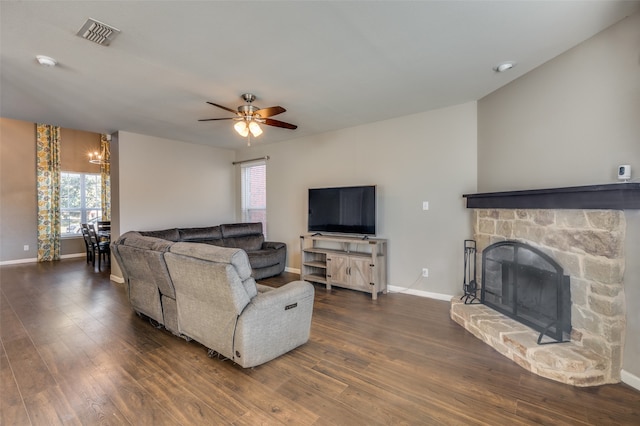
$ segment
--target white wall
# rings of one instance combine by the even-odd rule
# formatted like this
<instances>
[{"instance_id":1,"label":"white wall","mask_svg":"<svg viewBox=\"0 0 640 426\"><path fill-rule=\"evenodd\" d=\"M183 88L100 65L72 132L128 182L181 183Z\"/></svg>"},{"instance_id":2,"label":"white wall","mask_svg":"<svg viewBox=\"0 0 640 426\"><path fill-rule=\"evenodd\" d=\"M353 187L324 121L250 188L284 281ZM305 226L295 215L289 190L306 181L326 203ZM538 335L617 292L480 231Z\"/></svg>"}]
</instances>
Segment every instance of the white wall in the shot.
<instances>
[{"instance_id":1,"label":"white wall","mask_svg":"<svg viewBox=\"0 0 640 426\"><path fill-rule=\"evenodd\" d=\"M238 159L249 159L269 155L271 159L267 163L267 216L269 239L286 242L288 246L288 267L300 268L300 236L306 232L307 188L318 187L376 184L378 192L378 237L389 239L389 285L443 294L461 294L463 254L463 239L471 237L470 216L464 205L462 194L476 191L476 103L468 103L452 107L264 146L255 140L251 147L238 151ZM420 278L422 267L429 267L430 278ZM422 201L430 201L430 211L422 211Z\"/></svg>"},{"instance_id":2,"label":"white wall","mask_svg":"<svg viewBox=\"0 0 640 426\"><path fill-rule=\"evenodd\" d=\"M631 164L635 180L640 174L640 13L636 13L558 57L482 99L478 103L478 188L480 192L596 184L616 182L616 167L620 164ZM626 214L627 230L625 289L627 308L627 327L623 369L640 380L640 299L638 295L640 247L638 240L640 225L640 215L629 210Z\"/></svg>"},{"instance_id":3,"label":"white wall","mask_svg":"<svg viewBox=\"0 0 640 426\"><path fill-rule=\"evenodd\" d=\"M478 101L478 188L480 192L597 184L616 182L616 170L618 164L631 164L635 177L640 175L640 14L637 13Z\"/></svg>"},{"instance_id":4,"label":"white wall","mask_svg":"<svg viewBox=\"0 0 640 426\"><path fill-rule=\"evenodd\" d=\"M114 216L119 234L131 230L154 230L179 227L208 226L235 221L235 181L232 163L235 155L233 151L120 131L115 138L116 169L112 172L117 201L116 206L117 212Z\"/></svg>"}]
</instances>

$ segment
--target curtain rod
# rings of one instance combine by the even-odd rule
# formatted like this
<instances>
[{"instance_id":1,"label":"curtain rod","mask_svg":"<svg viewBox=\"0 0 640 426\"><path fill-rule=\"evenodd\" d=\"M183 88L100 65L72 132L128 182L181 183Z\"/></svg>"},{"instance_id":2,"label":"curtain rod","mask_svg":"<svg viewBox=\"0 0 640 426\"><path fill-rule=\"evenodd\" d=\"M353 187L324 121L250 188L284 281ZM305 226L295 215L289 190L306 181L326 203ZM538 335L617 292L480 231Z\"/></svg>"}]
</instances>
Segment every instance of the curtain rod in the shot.
<instances>
[{"instance_id":1,"label":"curtain rod","mask_svg":"<svg viewBox=\"0 0 640 426\"><path fill-rule=\"evenodd\" d=\"M252 162L260 160L269 160L270 158L269 156L266 156L262 157L240 161L236 161L232 162L232 165L236 165L245 163Z\"/></svg>"}]
</instances>

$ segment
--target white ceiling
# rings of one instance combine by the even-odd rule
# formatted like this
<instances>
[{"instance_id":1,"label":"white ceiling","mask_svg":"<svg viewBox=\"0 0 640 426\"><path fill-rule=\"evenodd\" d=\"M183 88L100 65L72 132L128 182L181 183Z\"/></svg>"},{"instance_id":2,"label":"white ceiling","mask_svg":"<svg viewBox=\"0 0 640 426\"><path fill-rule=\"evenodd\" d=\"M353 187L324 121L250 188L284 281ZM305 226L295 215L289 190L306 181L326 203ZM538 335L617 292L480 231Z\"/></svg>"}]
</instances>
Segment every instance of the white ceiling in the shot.
<instances>
[{"instance_id":1,"label":"white ceiling","mask_svg":"<svg viewBox=\"0 0 640 426\"><path fill-rule=\"evenodd\" d=\"M0 113L2 117L53 124L75 129L109 133L120 130L228 148L244 147L245 141L232 130L232 121L198 122L201 118L228 117L232 114L205 103L211 101L234 109L243 103L239 96L247 91L256 94L258 107L281 105L288 111L272 118L299 125L297 131L264 126L265 133L254 143L275 142L405 115L479 99L640 9L640 1L487 1L197 1L0 1ZM100 46L75 35L89 16L122 30L110 47ZM491 68L506 59L519 63L513 70L498 75ZM38 66L35 55L49 55L59 62L56 68Z\"/></svg>"}]
</instances>

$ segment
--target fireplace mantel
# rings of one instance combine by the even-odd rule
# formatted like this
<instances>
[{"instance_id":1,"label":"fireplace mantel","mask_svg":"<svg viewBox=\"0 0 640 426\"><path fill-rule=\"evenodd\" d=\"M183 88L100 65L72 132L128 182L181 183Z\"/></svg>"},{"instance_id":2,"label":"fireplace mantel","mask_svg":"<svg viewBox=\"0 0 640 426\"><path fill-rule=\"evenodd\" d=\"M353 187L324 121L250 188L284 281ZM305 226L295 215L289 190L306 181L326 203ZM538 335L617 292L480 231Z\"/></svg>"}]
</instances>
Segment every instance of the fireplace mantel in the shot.
<instances>
[{"instance_id":1,"label":"fireplace mantel","mask_svg":"<svg viewBox=\"0 0 640 426\"><path fill-rule=\"evenodd\" d=\"M613 210L640 209L640 183L634 182L557 188L513 191L466 194L462 195L466 200L467 208L482 209L490 208L505 209L609 209Z\"/></svg>"}]
</instances>

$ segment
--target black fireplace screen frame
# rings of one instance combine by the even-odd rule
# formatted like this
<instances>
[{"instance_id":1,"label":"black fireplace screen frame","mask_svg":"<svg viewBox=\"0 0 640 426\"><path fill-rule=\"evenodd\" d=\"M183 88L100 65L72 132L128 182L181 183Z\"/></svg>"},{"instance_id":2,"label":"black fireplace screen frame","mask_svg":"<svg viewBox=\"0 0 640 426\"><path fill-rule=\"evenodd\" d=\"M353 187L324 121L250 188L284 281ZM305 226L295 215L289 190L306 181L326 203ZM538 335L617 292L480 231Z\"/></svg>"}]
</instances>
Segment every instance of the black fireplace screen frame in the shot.
<instances>
[{"instance_id":1,"label":"black fireplace screen frame","mask_svg":"<svg viewBox=\"0 0 640 426\"><path fill-rule=\"evenodd\" d=\"M571 311L570 280L569 276L565 275L562 267L552 258L541 251L527 244L511 240L496 242L485 248L482 253L482 272L481 303L486 305L540 332L538 339L538 344L559 343L568 341L565 337L571 333ZM521 263L519 254L522 249L529 251L540 258L542 262L548 265L552 271L546 271L540 270L540 274L545 274L550 282L555 282L556 296L556 307L555 318L547 318L546 322L539 320L528 320L526 315L519 315L518 282L520 276L519 271L535 270L535 267ZM503 302L501 306L490 301L491 297L487 297L486 292L495 297L487 290L486 272L489 261L499 264L501 268L500 275L504 281L504 274L511 274L512 286L505 297L511 299L508 304ZM491 257L493 252L501 247L513 248L513 260L495 259ZM553 341L542 341L544 335L550 337ZM502 293L498 298L503 298Z\"/></svg>"}]
</instances>

